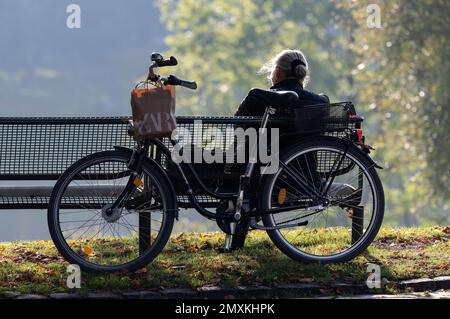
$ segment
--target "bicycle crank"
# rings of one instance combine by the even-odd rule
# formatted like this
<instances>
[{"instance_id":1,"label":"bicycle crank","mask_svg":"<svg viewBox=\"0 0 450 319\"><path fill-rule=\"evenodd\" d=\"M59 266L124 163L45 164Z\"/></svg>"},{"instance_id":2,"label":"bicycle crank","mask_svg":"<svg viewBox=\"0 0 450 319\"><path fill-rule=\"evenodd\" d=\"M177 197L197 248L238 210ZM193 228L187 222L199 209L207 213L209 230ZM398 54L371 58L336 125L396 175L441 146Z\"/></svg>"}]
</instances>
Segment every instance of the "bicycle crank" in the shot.
<instances>
[{"instance_id":1,"label":"bicycle crank","mask_svg":"<svg viewBox=\"0 0 450 319\"><path fill-rule=\"evenodd\" d=\"M308 225L308 221L301 222L297 223L284 225L272 227L268 227L262 226L257 224L256 219L257 218L251 218L250 221L250 227L254 229L263 230L267 231L268 230L272 230L288 228L293 227L306 226Z\"/></svg>"}]
</instances>

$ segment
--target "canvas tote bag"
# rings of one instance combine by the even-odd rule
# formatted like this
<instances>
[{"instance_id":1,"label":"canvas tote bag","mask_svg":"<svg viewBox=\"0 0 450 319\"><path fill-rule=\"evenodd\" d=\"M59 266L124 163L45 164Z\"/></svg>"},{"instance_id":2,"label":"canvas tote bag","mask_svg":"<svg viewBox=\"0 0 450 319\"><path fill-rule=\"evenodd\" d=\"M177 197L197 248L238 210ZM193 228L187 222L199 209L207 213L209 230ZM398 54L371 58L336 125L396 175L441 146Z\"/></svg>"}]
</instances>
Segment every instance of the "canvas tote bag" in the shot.
<instances>
[{"instance_id":1,"label":"canvas tote bag","mask_svg":"<svg viewBox=\"0 0 450 319\"><path fill-rule=\"evenodd\" d=\"M169 137L176 128L175 105L175 86L169 86L146 88L136 88L131 93L131 101L133 124L135 131L135 138L142 140L156 138Z\"/></svg>"}]
</instances>

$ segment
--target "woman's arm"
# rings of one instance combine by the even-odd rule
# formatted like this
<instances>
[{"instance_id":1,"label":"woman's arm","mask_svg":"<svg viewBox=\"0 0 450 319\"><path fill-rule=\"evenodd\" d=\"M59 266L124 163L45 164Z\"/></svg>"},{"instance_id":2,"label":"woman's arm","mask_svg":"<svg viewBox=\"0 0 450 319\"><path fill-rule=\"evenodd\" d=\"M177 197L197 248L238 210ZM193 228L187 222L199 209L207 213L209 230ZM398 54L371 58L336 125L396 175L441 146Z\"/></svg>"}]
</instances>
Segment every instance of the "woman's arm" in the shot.
<instances>
[{"instance_id":1,"label":"woman's arm","mask_svg":"<svg viewBox=\"0 0 450 319\"><path fill-rule=\"evenodd\" d=\"M242 101L237 110L235 114L235 116L261 116L263 115L265 110L265 106L259 100L252 96L248 95L247 95L245 99Z\"/></svg>"}]
</instances>

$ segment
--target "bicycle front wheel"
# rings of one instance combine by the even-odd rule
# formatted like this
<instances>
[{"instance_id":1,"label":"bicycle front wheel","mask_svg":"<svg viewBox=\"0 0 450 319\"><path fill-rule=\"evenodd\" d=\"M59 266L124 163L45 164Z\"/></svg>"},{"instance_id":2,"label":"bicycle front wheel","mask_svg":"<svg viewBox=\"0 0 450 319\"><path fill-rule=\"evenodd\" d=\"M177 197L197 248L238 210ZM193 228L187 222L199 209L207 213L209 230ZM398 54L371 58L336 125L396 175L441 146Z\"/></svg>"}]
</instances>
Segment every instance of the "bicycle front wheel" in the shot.
<instances>
[{"instance_id":1,"label":"bicycle front wheel","mask_svg":"<svg viewBox=\"0 0 450 319\"><path fill-rule=\"evenodd\" d=\"M131 172L127 165L130 159L130 154L118 151L108 151L90 155L76 162L66 170L56 183L50 199L48 211L48 223L51 236L59 252L71 263L79 265L84 271L102 272L133 271L143 267L155 258L165 246L173 228L175 204L165 179L158 169L144 162L141 175L136 182L137 186L124 196L116 208L110 209L123 192L130 178Z\"/></svg>"},{"instance_id":2,"label":"bicycle front wheel","mask_svg":"<svg viewBox=\"0 0 450 319\"><path fill-rule=\"evenodd\" d=\"M303 142L289 151L279 159L283 164L277 173L265 177L260 204L263 210L273 209L277 212L263 216L263 222L266 227L277 228L268 231L268 235L277 247L287 255L295 260L307 262L343 262L354 258L371 244L381 225L384 212L384 195L382 185L373 163L355 147L347 145L341 141L329 139Z\"/></svg>"}]
</instances>

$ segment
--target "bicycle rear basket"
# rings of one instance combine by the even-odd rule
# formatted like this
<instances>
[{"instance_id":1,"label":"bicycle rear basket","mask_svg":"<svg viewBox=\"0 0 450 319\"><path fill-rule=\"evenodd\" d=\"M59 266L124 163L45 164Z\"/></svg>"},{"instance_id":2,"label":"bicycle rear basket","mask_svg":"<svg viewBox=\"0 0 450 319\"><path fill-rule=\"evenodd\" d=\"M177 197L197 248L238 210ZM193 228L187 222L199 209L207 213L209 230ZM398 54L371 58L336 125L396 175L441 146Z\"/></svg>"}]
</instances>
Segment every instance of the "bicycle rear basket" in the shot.
<instances>
[{"instance_id":1,"label":"bicycle rear basket","mask_svg":"<svg viewBox=\"0 0 450 319\"><path fill-rule=\"evenodd\" d=\"M295 120L296 130L301 132L332 131L336 130L336 131L348 129L351 123L362 122L361 118L357 117L354 106L351 102L339 102L341 103L321 104L307 106L295 109Z\"/></svg>"}]
</instances>

